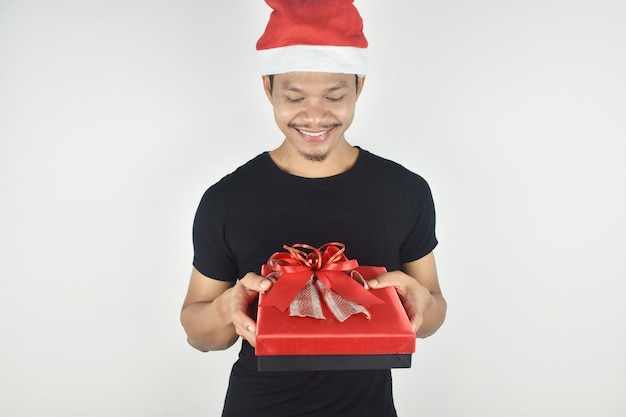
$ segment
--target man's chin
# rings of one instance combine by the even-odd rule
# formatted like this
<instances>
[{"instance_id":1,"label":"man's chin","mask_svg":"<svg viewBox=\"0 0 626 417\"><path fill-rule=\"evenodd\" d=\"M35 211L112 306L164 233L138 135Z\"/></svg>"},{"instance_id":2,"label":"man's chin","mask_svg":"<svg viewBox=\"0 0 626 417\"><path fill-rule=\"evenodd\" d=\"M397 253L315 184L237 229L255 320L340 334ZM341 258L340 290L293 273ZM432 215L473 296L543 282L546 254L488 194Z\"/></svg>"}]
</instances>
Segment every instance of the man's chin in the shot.
<instances>
[{"instance_id":1,"label":"man's chin","mask_svg":"<svg viewBox=\"0 0 626 417\"><path fill-rule=\"evenodd\" d=\"M323 162L327 159L328 155L328 153L318 154L311 154L303 152L300 152L300 155L304 158L309 161L315 162L319 162L319 163Z\"/></svg>"}]
</instances>

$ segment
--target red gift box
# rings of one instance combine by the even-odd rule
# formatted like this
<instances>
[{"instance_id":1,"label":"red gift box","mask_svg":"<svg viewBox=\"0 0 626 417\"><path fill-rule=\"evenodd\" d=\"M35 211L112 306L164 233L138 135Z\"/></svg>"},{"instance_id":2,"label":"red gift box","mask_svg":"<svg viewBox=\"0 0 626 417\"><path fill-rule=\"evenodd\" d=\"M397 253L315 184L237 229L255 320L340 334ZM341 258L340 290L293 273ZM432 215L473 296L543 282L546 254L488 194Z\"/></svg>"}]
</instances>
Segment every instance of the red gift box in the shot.
<instances>
[{"instance_id":1,"label":"red gift box","mask_svg":"<svg viewBox=\"0 0 626 417\"><path fill-rule=\"evenodd\" d=\"M382 369L411 367L411 354L415 352L416 337L402 304L394 288L366 289L353 281L354 271L363 284L386 270L380 267L363 267L343 256L343 245L334 243L325 245L308 256L299 250L287 247L290 254L274 254L261 274L276 280L272 289L266 294L260 294L257 320L256 351L259 371L354 369ZM291 316L289 305L293 306L294 296L298 272L302 274L299 279L309 285L317 279L325 280L327 286L365 303L363 311L353 312L341 322L329 307L332 303L320 302L322 318ZM359 287L360 294L351 293L343 288L339 281L355 290L352 283ZM333 276L329 278L325 274L329 266ZM300 247L311 248L306 245L293 245Z\"/></svg>"}]
</instances>

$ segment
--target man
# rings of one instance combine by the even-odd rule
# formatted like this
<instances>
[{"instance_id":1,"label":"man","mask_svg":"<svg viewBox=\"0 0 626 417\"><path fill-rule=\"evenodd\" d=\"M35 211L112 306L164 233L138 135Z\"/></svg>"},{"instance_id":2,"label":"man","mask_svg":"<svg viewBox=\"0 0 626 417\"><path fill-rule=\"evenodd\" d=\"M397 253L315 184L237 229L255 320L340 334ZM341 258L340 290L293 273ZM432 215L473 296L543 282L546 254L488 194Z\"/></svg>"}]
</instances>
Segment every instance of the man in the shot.
<instances>
[{"instance_id":1,"label":"man","mask_svg":"<svg viewBox=\"0 0 626 417\"><path fill-rule=\"evenodd\" d=\"M354 117L356 102L364 86L366 40L362 32L362 21L351 0L298 1L290 0L267 0L274 9L265 32L257 44L263 68L263 88L273 108L276 122L285 137L279 147L256 157L208 189L200 203L194 224L194 266L181 317L190 345L202 351L226 349L242 338L240 357L233 367L223 412L223 416L395 416L389 370L293 372L257 372L254 352L256 324L253 318L258 293L271 290L272 283L258 274L262 264L285 244L304 243L317 247L338 240L346 245L346 255L364 265L383 265L389 271L368 282L374 288L394 286L399 294L417 337L430 336L444 321L446 304L439 287L433 251L436 244L434 207L428 185L422 178L400 166L349 144L344 136Z\"/></svg>"}]
</instances>

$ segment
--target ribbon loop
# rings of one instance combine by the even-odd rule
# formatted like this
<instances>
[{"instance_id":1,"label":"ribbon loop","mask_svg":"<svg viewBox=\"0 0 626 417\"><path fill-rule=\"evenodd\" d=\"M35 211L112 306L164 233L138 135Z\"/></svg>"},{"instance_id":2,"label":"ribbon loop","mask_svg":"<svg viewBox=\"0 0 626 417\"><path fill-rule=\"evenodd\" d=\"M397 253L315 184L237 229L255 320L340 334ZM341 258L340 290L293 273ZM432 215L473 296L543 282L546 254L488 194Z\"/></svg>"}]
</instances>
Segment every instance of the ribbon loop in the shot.
<instances>
[{"instance_id":1,"label":"ribbon loop","mask_svg":"<svg viewBox=\"0 0 626 417\"><path fill-rule=\"evenodd\" d=\"M330 242L318 248L300 243L282 247L288 252L278 252L273 254L262 268L262 275L275 281L271 290L264 296L261 307L275 306L284 312L289 306L290 316L325 318L322 311L321 300L337 320L342 322L354 314L363 313L369 320L370 316L368 308L372 305L384 302L367 290L366 278L372 278L386 270L381 267L359 267L357 260L349 260L345 255L345 245L337 242Z\"/></svg>"}]
</instances>

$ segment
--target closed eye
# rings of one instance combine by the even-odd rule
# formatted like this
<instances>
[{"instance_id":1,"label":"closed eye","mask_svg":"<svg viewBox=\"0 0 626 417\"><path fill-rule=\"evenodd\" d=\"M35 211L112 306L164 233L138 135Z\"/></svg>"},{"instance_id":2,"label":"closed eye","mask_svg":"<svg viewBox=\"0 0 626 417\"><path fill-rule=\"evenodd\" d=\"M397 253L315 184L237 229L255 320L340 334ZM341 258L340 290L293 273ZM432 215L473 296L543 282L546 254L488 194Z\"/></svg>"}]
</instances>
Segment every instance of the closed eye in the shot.
<instances>
[{"instance_id":1,"label":"closed eye","mask_svg":"<svg viewBox=\"0 0 626 417\"><path fill-rule=\"evenodd\" d=\"M327 97L327 100L331 102L339 102L345 98L345 95L343 95L339 97Z\"/></svg>"},{"instance_id":2,"label":"closed eye","mask_svg":"<svg viewBox=\"0 0 626 417\"><path fill-rule=\"evenodd\" d=\"M302 101L305 99L302 97L293 97L285 96L286 101L290 103L297 103Z\"/></svg>"}]
</instances>

